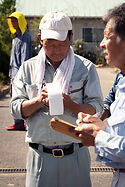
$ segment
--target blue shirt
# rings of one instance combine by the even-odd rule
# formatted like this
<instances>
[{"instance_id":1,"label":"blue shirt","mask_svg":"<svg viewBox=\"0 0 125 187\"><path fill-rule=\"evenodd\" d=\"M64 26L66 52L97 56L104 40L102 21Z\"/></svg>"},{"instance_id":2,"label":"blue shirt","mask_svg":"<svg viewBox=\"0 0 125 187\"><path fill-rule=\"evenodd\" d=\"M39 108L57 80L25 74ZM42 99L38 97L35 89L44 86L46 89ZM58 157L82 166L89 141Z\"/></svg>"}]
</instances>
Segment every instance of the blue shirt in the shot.
<instances>
[{"instance_id":1,"label":"blue shirt","mask_svg":"<svg viewBox=\"0 0 125 187\"><path fill-rule=\"evenodd\" d=\"M32 48L31 37L28 31L26 30L22 36L22 33L20 32L16 35L15 36L15 37L12 42L12 46L11 53L10 61L9 76L9 78L10 76L13 80L18 71L22 63L32 57Z\"/></svg>"},{"instance_id":2,"label":"blue shirt","mask_svg":"<svg viewBox=\"0 0 125 187\"><path fill-rule=\"evenodd\" d=\"M106 131L102 131L102 130L98 133L95 139L95 151L98 156L97 159L97 161L102 161L106 163L106 165L107 165L114 168L125 168L125 77L118 83L119 94L115 101L113 103L110 108L111 112L111 116L108 121L109 125L106 129Z\"/></svg>"}]
</instances>

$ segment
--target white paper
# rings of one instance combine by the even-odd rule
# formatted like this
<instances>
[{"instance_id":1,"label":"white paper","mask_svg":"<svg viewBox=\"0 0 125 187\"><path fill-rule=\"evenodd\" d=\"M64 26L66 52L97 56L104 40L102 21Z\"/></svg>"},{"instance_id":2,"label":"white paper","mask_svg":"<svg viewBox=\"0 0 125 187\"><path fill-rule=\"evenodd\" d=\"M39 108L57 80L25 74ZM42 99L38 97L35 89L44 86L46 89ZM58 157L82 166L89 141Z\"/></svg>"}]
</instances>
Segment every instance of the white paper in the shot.
<instances>
[{"instance_id":1,"label":"white paper","mask_svg":"<svg viewBox=\"0 0 125 187\"><path fill-rule=\"evenodd\" d=\"M55 82L57 83L48 83L46 84L48 93L49 105L50 116L51 115L62 115L64 112L63 100L62 95L62 90L59 83Z\"/></svg>"}]
</instances>

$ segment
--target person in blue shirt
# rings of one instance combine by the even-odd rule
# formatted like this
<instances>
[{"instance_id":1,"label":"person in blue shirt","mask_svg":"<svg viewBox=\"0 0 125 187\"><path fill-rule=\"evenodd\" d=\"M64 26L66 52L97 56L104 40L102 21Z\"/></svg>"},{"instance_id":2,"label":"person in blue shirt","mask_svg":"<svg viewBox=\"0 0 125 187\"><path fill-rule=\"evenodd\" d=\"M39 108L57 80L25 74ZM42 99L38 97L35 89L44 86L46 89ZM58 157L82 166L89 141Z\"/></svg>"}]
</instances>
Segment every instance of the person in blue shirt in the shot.
<instances>
[{"instance_id":1,"label":"person in blue shirt","mask_svg":"<svg viewBox=\"0 0 125 187\"><path fill-rule=\"evenodd\" d=\"M107 163L105 164L115 169L111 186L114 187L125 187L125 76L117 83L117 90L115 94L115 100L110 106L110 110L111 114L108 120L108 126L101 121L98 116L89 115L82 112L78 114L78 118L77 122L78 126L75 130L78 135L81 139L83 145L90 146L95 146L95 152L97 155L97 161L103 162ZM104 32L104 37L100 45L104 50L105 57L107 64L117 67L124 76L125 72L125 2L123 4L113 9L108 11L108 12L104 18L105 24L106 24Z\"/></svg>"},{"instance_id":2,"label":"person in blue shirt","mask_svg":"<svg viewBox=\"0 0 125 187\"><path fill-rule=\"evenodd\" d=\"M22 63L32 57L32 44L31 37L27 29L27 23L25 18L23 14L19 12L13 12L8 18L8 25L11 32L11 33L15 35L14 40L13 38L12 45L10 61L9 74L9 75L11 82L12 83L20 67ZM25 124L24 120L18 119L14 119L14 124L13 124L6 128L8 130L25 130ZM10 86L10 94L12 97L12 84Z\"/></svg>"}]
</instances>

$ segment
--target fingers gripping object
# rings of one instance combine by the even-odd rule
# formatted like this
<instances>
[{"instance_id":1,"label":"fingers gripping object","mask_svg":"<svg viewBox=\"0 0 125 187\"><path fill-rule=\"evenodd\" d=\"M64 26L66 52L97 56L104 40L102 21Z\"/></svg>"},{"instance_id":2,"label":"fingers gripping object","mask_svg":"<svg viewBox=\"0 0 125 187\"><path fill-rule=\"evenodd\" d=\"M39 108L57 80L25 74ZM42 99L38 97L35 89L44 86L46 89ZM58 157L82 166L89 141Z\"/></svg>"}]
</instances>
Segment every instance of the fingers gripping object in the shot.
<instances>
[{"instance_id":1,"label":"fingers gripping object","mask_svg":"<svg viewBox=\"0 0 125 187\"><path fill-rule=\"evenodd\" d=\"M95 113L93 116L101 118L102 115L101 112L97 112L99 113ZM77 120L77 123L80 124L84 123L84 120L80 121L81 120Z\"/></svg>"}]
</instances>

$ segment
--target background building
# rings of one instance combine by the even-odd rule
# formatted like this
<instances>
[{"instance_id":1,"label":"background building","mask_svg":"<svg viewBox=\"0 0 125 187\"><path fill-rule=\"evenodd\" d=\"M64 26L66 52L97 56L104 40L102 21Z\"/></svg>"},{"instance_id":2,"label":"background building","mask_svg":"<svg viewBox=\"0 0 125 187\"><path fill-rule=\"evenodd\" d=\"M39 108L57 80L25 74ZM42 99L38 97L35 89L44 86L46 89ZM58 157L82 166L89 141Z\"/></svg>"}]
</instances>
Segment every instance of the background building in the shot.
<instances>
[{"instance_id":1,"label":"background building","mask_svg":"<svg viewBox=\"0 0 125 187\"><path fill-rule=\"evenodd\" d=\"M124 2L125 2L125 0L16 0L16 10L22 12L25 16L28 22L29 27L33 40L37 39L36 38L37 33L39 32L38 28L38 24L36 24L36 26L30 22L34 18L38 18L37 19L39 23L40 18L46 14L48 12L54 10L61 11L65 13L71 18L73 25L73 34L74 32L73 40L82 39L87 43L87 51L92 51L96 52L99 48L100 41L102 40L104 28L104 25L102 21L102 18L108 10ZM36 23L36 19L35 20Z\"/></svg>"}]
</instances>

